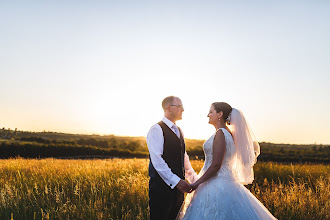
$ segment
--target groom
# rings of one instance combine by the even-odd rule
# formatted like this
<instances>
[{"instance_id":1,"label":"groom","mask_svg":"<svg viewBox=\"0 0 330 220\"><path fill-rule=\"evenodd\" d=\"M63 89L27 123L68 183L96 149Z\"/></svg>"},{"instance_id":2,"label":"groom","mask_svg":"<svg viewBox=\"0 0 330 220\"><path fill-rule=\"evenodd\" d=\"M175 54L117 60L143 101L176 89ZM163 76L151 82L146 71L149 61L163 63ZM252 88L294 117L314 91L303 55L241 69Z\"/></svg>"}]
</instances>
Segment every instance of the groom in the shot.
<instances>
[{"instance_id":1,"label":"groom","mask_svg":"<svg viewBox=\"0 0 330 220\"><path fill-rule=\"evenodd\" d=\"M150 181L149 182L149 196L150 218L152 220L168 220L175 219L180 209L184 199L184 193L193 191L185 180L185 176L189 182L193 182L197 179L197 175L191 166L188 155L185 150L185 144L183 135L181 129L176 126L175 122L182 119L182 114L184 110L180 97L170 96L163 100L162 105L164 112L163 120L152 126L147 136L147 143L150 157L149 170Z\"/></svg>"}]
</instances>

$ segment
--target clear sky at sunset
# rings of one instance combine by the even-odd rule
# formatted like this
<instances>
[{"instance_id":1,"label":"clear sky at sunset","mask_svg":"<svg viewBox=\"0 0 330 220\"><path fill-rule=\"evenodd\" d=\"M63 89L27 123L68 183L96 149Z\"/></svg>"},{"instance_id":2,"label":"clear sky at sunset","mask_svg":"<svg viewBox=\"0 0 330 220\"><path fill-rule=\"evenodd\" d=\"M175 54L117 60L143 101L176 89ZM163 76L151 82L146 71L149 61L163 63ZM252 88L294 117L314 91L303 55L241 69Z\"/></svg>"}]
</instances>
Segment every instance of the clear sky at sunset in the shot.
<instances>
[{"instance_id":1,"label":"clear sky at sunset","mask_svg":"<svg viewBox=\"0 0 330 220\"><path fill-rule=\"evenodd\" d=\"M176 95L182 99L185 109L182 120L177 123L183 129L186 138L207 139L214 131L206 116L212 102L224 101L243 111L259 141L282 143L330 144L330 1L325 0L231 1L188 0L166 1L125 1L86 1L82 0L18 1L0 1L0 127L33 131L51 131L75 133L91 133L133 136L145 136L152 125L162 119L163 113L161 106L162 99L169 95Z\"/></svg>"}]
</instances>

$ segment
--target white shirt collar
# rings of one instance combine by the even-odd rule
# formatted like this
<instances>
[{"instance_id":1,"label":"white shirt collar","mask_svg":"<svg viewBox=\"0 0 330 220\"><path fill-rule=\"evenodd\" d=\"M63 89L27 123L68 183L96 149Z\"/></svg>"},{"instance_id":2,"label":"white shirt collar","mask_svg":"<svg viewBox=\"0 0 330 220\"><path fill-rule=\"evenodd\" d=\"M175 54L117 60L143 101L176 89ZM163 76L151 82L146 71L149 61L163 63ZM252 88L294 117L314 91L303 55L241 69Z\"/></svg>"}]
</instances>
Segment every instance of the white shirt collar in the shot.
<instances>
[{"instance_id":1,"label":"white shirt collar","mask_svg":"<svg viewBox=\"0 0 330 220\"><path fill-rule=\"evenodd\" d=\"M174 123L170 120L168 119L164 116L162 120L169 128L173 128L172 127Z\"/></svg>"}]
</instances>

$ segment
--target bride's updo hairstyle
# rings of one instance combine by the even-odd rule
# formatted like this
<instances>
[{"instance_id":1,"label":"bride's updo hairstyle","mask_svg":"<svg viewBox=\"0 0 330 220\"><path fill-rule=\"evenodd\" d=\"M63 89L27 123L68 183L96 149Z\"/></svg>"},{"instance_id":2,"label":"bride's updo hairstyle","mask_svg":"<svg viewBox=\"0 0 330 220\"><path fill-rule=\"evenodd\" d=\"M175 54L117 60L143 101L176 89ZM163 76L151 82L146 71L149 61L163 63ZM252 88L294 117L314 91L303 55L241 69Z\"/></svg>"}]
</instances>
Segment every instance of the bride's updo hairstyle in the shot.
<instances>
[{"instance_id":1,"label":"bride's updo hairstyle","mask_svg":"<svg viewBox=\"0 0 330 220\"><path fill-rule=\"evenodd\" d=\"M228 117L232 110L232 108L228 103L224 102L215 102L211 104L214 106L214 107L217 113L219 113L221 110L223 113L223 117L225 121L229 124L230 120L230 118L228 118Z\"/></svg>"}]
</instances>

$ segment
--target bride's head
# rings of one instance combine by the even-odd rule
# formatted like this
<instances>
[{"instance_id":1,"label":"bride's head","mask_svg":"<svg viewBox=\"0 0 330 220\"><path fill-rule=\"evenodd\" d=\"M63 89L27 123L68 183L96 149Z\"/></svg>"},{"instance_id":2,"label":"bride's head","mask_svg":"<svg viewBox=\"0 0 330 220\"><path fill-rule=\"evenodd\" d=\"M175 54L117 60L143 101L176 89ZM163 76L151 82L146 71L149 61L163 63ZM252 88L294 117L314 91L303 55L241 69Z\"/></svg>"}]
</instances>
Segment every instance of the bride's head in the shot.
<instances>
[{"instance_id":1,"label":"bride's head","mask_svg":"<svg viewBox=\"0 0 330 220\"><path fill-rule=\"evenodd\" d=\"M210 108L209 114L207 115L209 118L209 123L214 125L219 122L224 123L228 120L228 117L232 110L232 108L228 103L224 102L213 102Z\"/></svg>"}]
</instances>

